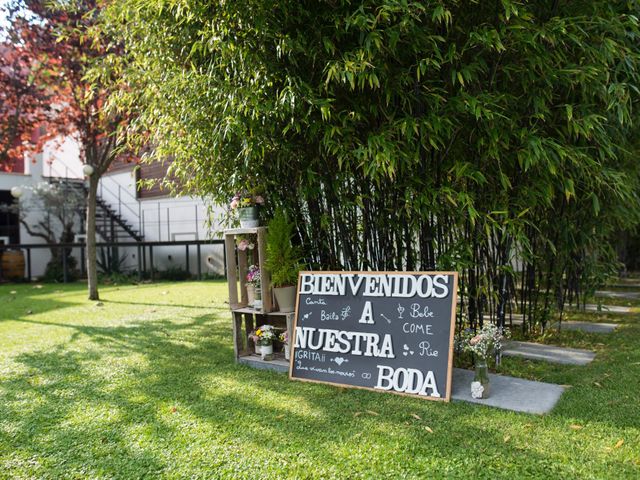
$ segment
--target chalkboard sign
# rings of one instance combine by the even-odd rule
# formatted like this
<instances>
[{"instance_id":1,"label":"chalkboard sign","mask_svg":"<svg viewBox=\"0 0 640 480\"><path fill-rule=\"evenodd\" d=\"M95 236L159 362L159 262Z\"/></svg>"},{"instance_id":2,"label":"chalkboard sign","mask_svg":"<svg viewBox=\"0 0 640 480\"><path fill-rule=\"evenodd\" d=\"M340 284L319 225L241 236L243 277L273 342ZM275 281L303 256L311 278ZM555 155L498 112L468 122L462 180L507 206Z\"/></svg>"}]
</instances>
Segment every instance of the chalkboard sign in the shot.
<instances>
[{"instance_id":1,"label":"chalkboard sign","mask_svg":"<svg viewBox=\"0 0 640 480\"><path fill-rule=\"evenodd\" d=\"M436 400L450 401L457 280L456 272L301 272L299 276L290 368L290 378L294 379L391 392Z\"/></svg>"}]
</instances>

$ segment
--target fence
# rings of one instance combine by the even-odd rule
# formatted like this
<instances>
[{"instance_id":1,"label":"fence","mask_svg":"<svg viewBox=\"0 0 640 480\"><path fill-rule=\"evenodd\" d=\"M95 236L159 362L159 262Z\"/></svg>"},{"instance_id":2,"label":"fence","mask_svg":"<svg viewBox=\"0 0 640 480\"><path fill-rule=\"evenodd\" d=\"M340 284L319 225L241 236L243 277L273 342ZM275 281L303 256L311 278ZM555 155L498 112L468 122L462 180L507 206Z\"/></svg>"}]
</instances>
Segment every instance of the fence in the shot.
<instances>
[{"instance_id":1,"label":"fence","mask_svg":"<svg viewBox=\"0 0 640 480\"><path fill-rule=\"evenodd\" d=\"M186 271L190 274L189 255L190 248L196 248L197 267L196 275L198 280L202 279L202 256L201 247L205 245L222 245L222 256L224 269L226 273L226 254L224 240L188 240L178 241L152 241L130 242L97 242L97 248L108 248L135 247L137 251L137 265L138 279L142 280L147 272L153 281L155 274L154 267L154 247L168 247L185 246L185 261ZM86 243L61 243L56 245L45 244L10 244L6 245L0 244L0 255L7 250L26 250L26 263L27 279L32 280L32 250L45 249L70 249L72 254L74 249L80 249L81 266L84 270ZM61 253L64 283L68 282L69 274L67 262L68 255ZM2 268L0 264L0 278L2 275Z\"/></svg>"}]
</instances>

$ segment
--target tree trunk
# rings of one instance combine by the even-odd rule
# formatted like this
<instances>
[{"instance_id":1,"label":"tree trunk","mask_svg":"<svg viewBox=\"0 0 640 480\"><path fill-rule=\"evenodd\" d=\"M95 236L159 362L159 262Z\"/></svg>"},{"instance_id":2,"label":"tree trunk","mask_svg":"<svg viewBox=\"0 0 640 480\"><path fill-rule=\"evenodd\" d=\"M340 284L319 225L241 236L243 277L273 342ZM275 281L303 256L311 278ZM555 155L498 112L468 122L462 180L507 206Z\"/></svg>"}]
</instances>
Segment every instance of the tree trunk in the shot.
<instances>
[{"instance_id":1,"label":"tree trunk","mask_svg":"<svg viewBox=\"0 0 640 480\"><path fill-rule=\"evenodd\" d=\"M89 176L89 188L87 198L86 237L86 262L89 296L89 300L99 300L97 272L96 231L96 204L97 190L99 179L99 175Z\"/></svg>"}]
</instances>

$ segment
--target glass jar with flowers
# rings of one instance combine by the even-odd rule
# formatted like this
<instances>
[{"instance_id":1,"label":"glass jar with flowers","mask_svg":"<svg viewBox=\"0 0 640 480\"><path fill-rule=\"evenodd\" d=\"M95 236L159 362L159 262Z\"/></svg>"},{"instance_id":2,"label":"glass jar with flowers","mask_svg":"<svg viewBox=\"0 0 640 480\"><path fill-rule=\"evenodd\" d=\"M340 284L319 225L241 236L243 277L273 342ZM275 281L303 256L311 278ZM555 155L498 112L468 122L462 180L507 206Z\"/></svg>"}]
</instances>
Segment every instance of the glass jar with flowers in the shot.
<instances>
[{"instance_id":1,"label":"glass jar with flowers","mask_svg":"<svg viewBox=\"0 0 640 480\"><path fill-rule=\"evenodd\" d=\"M463 351L472 353L475 357L475 373L473 382L471 384L471 394L472 398L481 399L485 399L489 397L490 391L490 382L487 362L490 357L499 354L502 348L502 341L510 336L508 330L501 331L496 325L488 324L483 326L481 330L475 333L471 330L467 330L461 335L460 346Z\"/></svg>"},{"instance_id":2,"label":"glass jar with flowers","mask_svg":"<svg viewBox=\"0 0 640 480\"><path fill-rule=\"evenodd\" d=\"M289 338L288 330L286 330L278 336L280 341L283 345L284 349L285 359L288 360L290 359L290 355Z\"/></svg>"},{"instance_id":3,"label":"glass jar with flowers","mask_svg":"<svg viewBox=\"0 0 640 480\"><path fill-rule=\"evenodd\" d=\"M255 308L261 308L260 284L261 278L260 268L256 265L250 265L246 277L246 287L248 302L248 306ZM256 306L256 302L259 297L260 301L258 302L258 306Z\"/></svg>"},{"instance_id":4,"label":"glass jar with flowers","mask_svg":"<svg viewBox=\"0 0 640 480\"><path fill-rule=\"evenodd\" d=\"M259 353L263 360L273 360L273 342L276 338L276 333L273 326L269 325L263 325L251 333L249 336L255 343L256 347L259 347ZM258 348L256 349L256 353L258 353Z\"/></svg>"},{"instance_id":5,"label":"glass jar with flowers","mask_svg":"<svg viewBox=\"0 0 640 480\"><path fill-rule=\"evenodd\" d=\"M264 198L260 195L254 192L243 191L236 194L232 199L230 203L230 209L238 211L238 216L241 228L251 228L259 226L258 207L259 206L264 204Z\"/></svg>"}]
</instances>

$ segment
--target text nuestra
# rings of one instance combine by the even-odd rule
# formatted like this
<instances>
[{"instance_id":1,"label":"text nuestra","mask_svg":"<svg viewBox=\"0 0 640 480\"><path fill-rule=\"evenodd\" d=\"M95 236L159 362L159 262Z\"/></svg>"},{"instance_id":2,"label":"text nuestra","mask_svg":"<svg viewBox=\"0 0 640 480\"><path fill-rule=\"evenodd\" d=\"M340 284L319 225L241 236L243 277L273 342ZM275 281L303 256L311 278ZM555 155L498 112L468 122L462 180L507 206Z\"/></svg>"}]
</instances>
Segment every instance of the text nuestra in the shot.
<instances>
[{"instance_id":1,"label":"text nuestra","mask_svg":"<svg viewBox=\"0 0 640 480\"><path fill-rule=\"evenodd\" d=\"M391 335L385 334L382 338L376 333L357 332L308 327L296 327L295 344L295 348L314 350L322 350L327 352L344 353L368 357L395 358L392 342Z\"/></svg>"},{"instance_id":2,"label":"text nuestra","mask_svg":"<svg viewBox=\"0 0 640 480\"><path fill-rule=\"evenodd\" d=\"M423 298L446 298L449 294L449 276L440 274L434 275L378 274L342 274L329 273L325 274L305 274L301 275L299 295L311 295L344 296L349 292L352 296L410 298L416 296Z\"/></svg>"}]
</instances>

